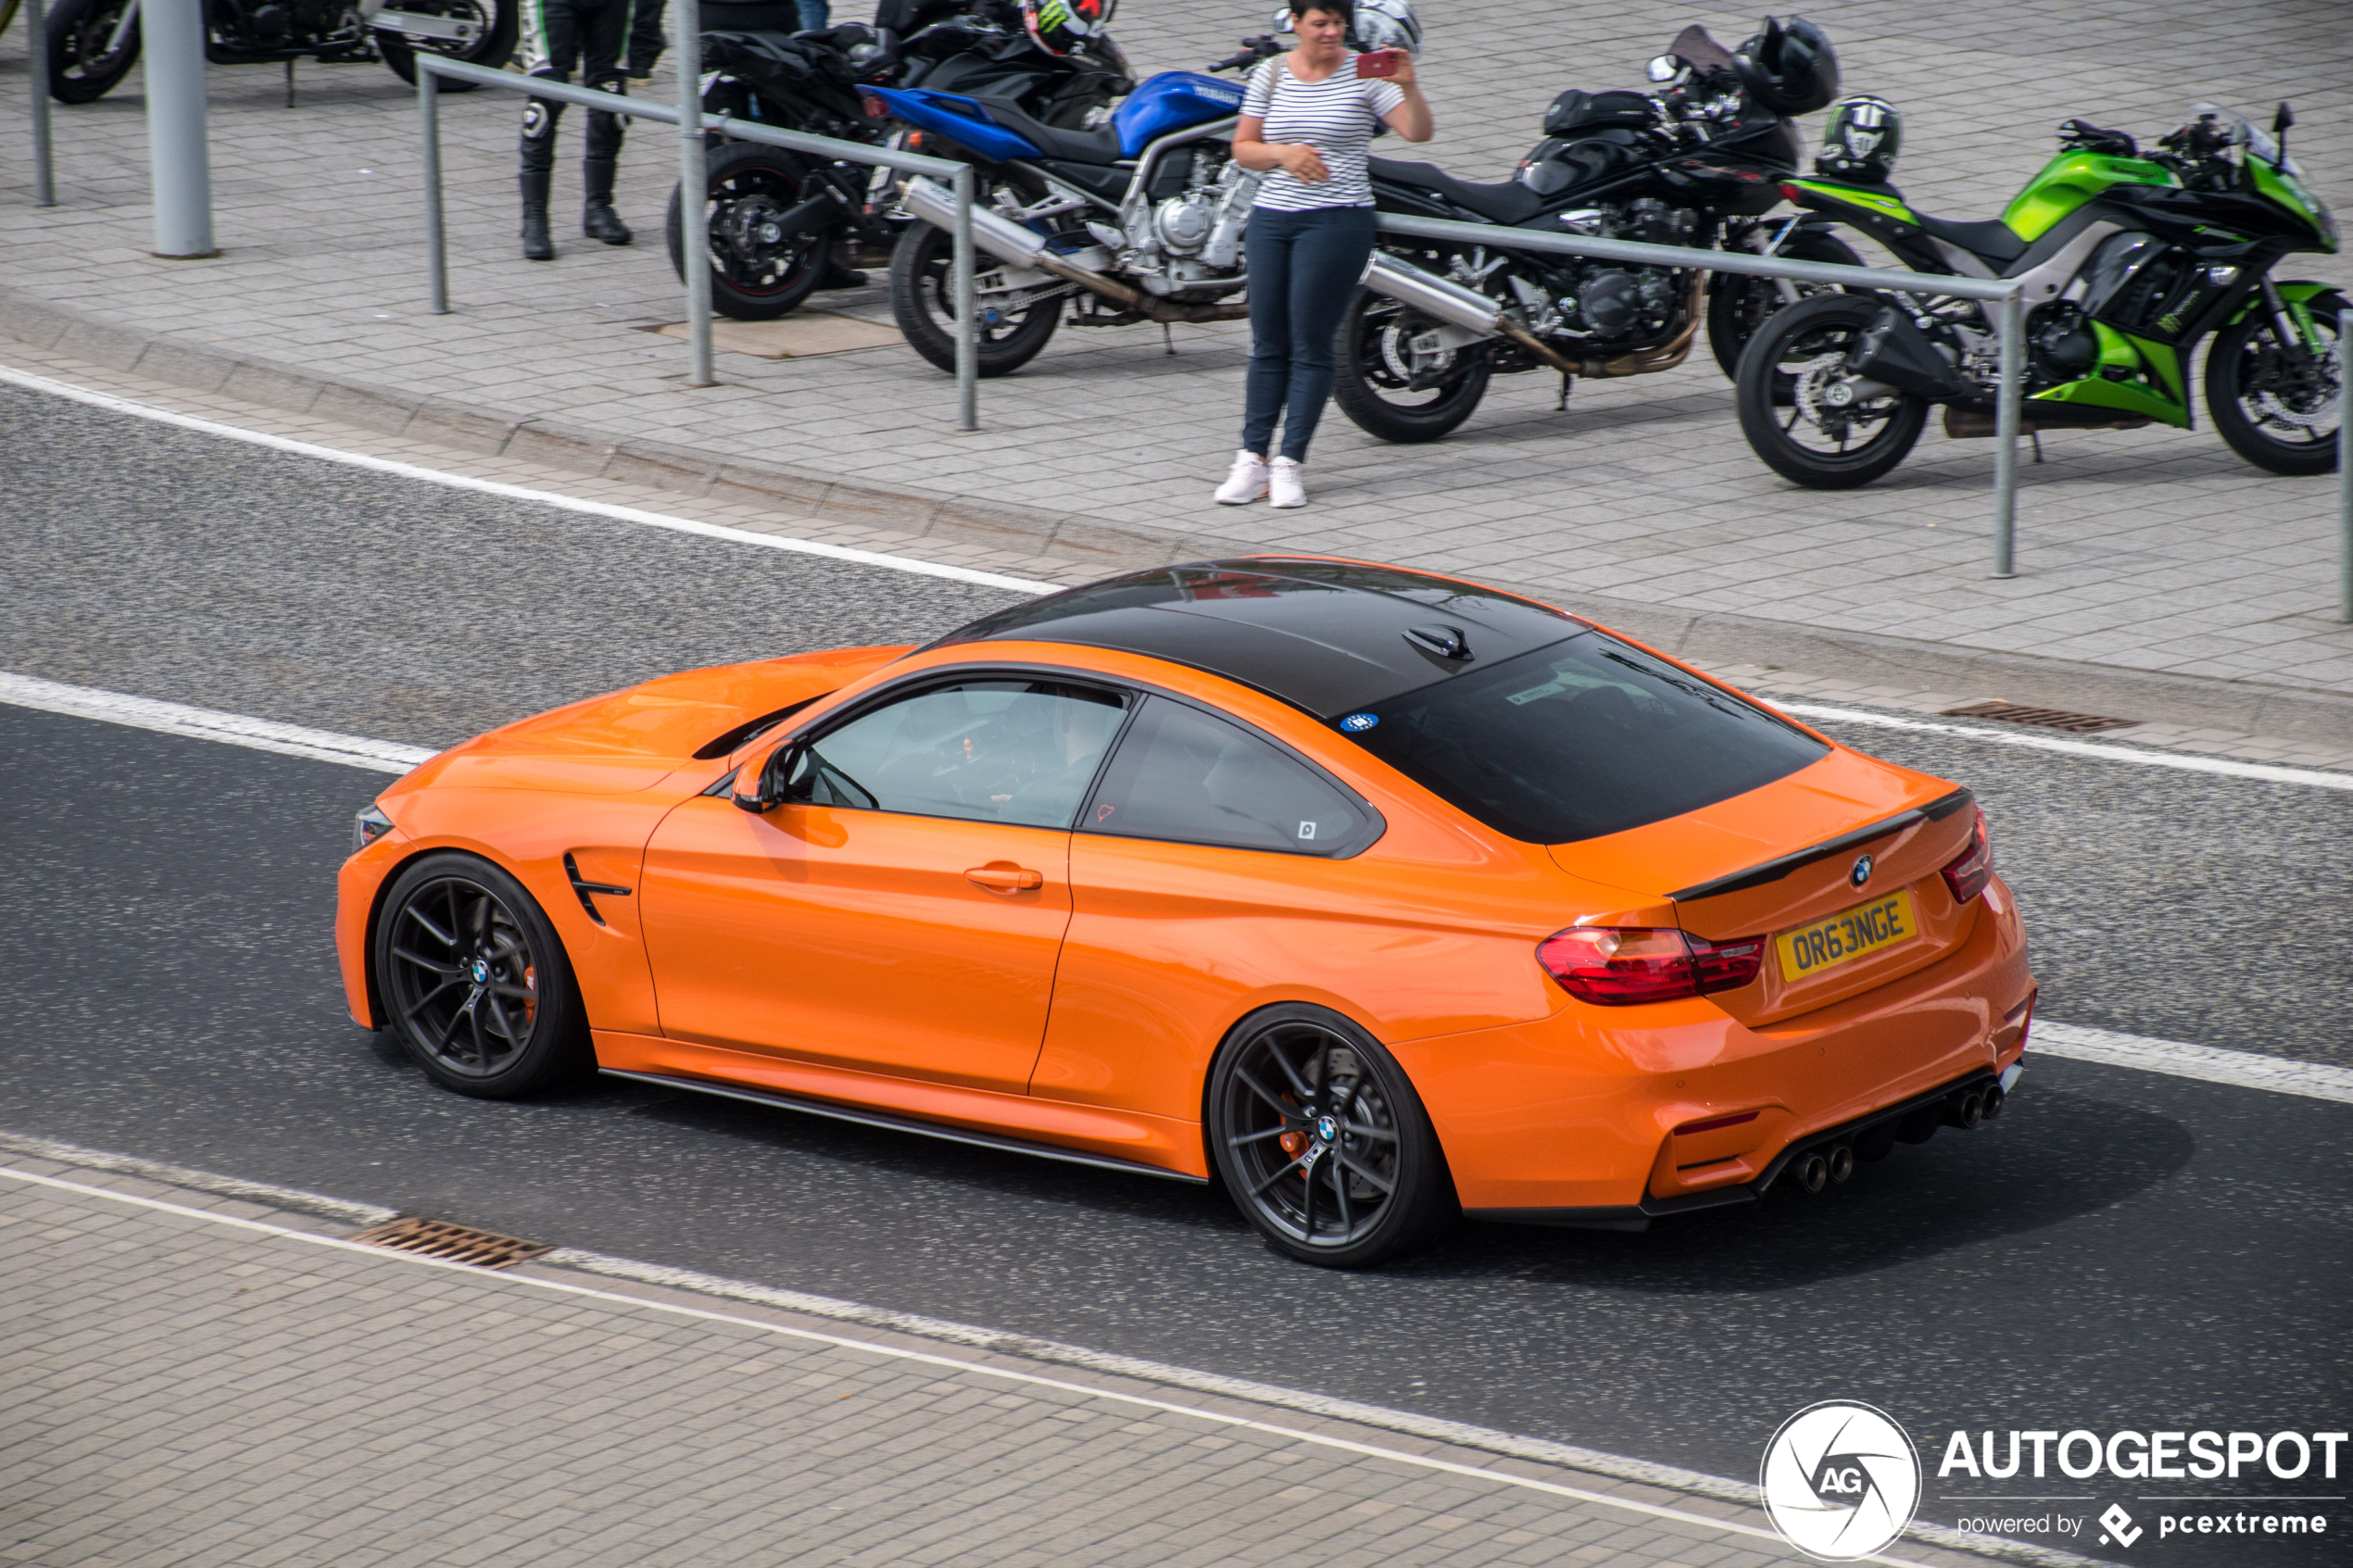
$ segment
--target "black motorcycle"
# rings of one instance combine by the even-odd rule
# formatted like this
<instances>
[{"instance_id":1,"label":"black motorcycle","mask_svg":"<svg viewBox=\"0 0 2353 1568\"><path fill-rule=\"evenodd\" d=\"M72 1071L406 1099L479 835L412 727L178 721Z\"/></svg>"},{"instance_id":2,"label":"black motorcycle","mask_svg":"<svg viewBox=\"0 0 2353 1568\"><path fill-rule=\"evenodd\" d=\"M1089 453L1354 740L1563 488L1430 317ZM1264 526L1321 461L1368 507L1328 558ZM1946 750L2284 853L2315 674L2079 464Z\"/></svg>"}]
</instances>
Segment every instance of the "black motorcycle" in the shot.
<instances>
[{"instance_id":1,"label":"black motorcycle","mask_svg":"<svg viewBox=\"0 0 2353 1568\"><path fill-rule=\"evenodd\" d=\"M1563 92L1544 116L1543 137L1505 182L1459 181L1430 165L1373 158L1368 165L1380 212L1688 247L1743 249L1796 259L1857 265L1860 258L1836 236L1799 220L1760 221L1781 199L1778 182L1797 167L1802 152L1792 117L1822 108L1839 91L1836 56L1819 29L1797 18L1768 22L1736 52L1726 51L1699 26L1687 27L1649 68L1655 92ZM1437 440L1458 427L1477 408L1493 374L1552 369L1560 374L1564 407L1573 378L1617 377L1671 370L1687 357L1705 319L1715 357L1729 377L1747 339L1768 315L1809 290L1746 275L1639 266L1501 245L1388 238L1342 325L1335 397L1348 416L1369 433L1395 443Z\"/></svg>"},{"instance_id":2,"label":"black motorcycle","mask_svg":"<svg viewBox=\"0 0 2353 1568\"><path fill-rule=\"evenodd\" d=\"M416 54L425 51L494 69L505 65L514 49L519 31L515 0L205 0L206 54L210 64L286 63L291 107L294 62L306 57L332 64L381 59L402 79L414 84ZM140 50L139 0L60 0L46 15L52 97L68 104L92 103L113 89L137 61ZM469 85L451 82L443 91L468 91Z\"/></svg>"},{"instance_id":3,"label":"black motorcycle","mask_svg":"<svg viewBox=\"0 0 2353 1568\"><path fill-rule=\"evenodd\" d=\"M851 23L811 32L784 32L790 5L711 6L706 14L737 23L737 31L706 31L703 43L705 111L849 142L918 144L877 108L868 88L912 86L1010 98L1047 123L1078 130L1095 122L1133 83L1125 59L1107 37L1062 56L1038 47L1014 0L883 0L875 24ZM787 315L826 282L845 246L887 253L904 222L889 195L890 169L713 135L710 141L706 207L714 310L734 320L762 320ZM681 196L674 189L667 225L673 266L684 277Z\"/></svg>"}]
</instances>

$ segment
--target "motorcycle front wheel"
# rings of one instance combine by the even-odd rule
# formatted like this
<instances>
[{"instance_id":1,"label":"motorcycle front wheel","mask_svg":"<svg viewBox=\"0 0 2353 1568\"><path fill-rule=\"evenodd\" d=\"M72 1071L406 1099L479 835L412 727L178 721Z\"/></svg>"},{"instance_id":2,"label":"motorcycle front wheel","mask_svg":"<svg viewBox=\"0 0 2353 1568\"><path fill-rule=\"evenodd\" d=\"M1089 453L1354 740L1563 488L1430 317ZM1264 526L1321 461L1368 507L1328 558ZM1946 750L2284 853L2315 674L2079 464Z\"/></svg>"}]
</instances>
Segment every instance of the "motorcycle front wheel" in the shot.
<instances>
[{"instance_id":1,"label":"motorcycle front wheel","mask_svg":"<svg viewBox=\"0 0 2353 1568\"><path fill-rule=\"evenodd\" d=\"M1744 348L1736 375L1736 404L1743 433L1758 457L1781 476L1814 489L1846 489L1870 483L1897 466L1916 444L1927 420L1928 400L1898 392L1836 405L1840 370L1852 345L1882 308L1874 297L1843 294L1821 295L1775 312Z\"/></svg>"},{"instance_id":2,"label":"motorcycle front wheel","mask_svg":"<svg viewBox=\"0 0 2353 1568\"><path fill-rule=\"evenodd\" d=\"M518 0L399 0L400 12L472 22L482 30L472 44L378 30L372 37L384 62L403 82L414 85L417 76L416 55L422 51L493 69L504 67L513 56L519 33ZM475 84L444 78L437 90L443 93L472 92Z\"/></svg>"},{"instance_id":3,"label":"motorcycle front wheel","mask_svg":"<svg viewBox=\"0 0 2353 1568\"><path fill-rule=\"evenodd\" d=\"M2208 352L2205 373L2205 397L2216 429L2232 449L2250 463L2274 473L2309 476L2335 470L2338 423L2346 417L2347 346L2338 337L2339 314L2346 302L2332 291L2313 297L2306 306L2328 350L2317 359L2300 345L2287 346L2259 295L2245 317L2219 331Z\"/></svg>"},{"instance_id":4,"label":"motorcycle front wheel","mask_svg":"<svg viewBox=\"0 0 2353 1568\"><path fill-rule=\"evenodd\" d=\"M1431 348L1425 340L1440 324L1383 295L1360 289L1344 317L1336 341L1334 397L1350 420L1376 438L1402 445L1435 441L1455 430L1477 409L1492 374L1488 345L1481 343L1449 348Z\"/></svg>"},{"instance_id":5,"label":"motorcycle front wheel","mask_svg":"<svg viewBox=\"0 0 2353 1568\"><path fill-rule=\"evenodd\" d=\"M907 223L891 254L889 290L894 319L910 345L936 368L954 373L957 341L953 291L953 238L946 232L920 220ZM983 253L975 257L976 337L977 375L984 377L1004 376L1019 369L1043 350L1061 322L1065 291L1058 289L1022 307L1006 303L1008 294L991 289L990 279L1001 276L1006 265Z\"/></svg>"},{"instance_id":6,"label":"motorcycle front wheel","mask_svg":"<svg viewBox=\"0 0 2353 1568\"><path fill-rule=\"evenodd\" d=\"M799 307L815 289L841 231L838 221L786 235L780 220L821 188L809 176L806 163L794 154L751 143L733 143L712 149L708 157L706 217L712 307L722 315L740 320L774 320ZM673 269L685 279L681 190L674 186L665 226Z\"/></svg>"},{"instance_id":7,"label":"motorcycle front wheel","mask_svg":"<svg viewBox=\"0 0 2353 1568\"><path fill-rule=\"evenodd\" d=\"M119 47L108 47L130 0L61 0L47 15L46 25L51 96L59 102L77 105L94 102L113 89L137 62L141 44L141 26L135 19L127 30Z\"/></svg>"},{"instance_id":8,"label":"motorcycle front wheel","mask_svg":"<svg viewBox=\"0 0 2353 1568\"><path fill-rule=\"evenodd\" d=\"M1736 379L1740 358L1750 338L1776 312L1802 299L1835 290L1833 284L1793 282L1796 299L1783 295L1780 280L1727 272L1716 276L1710 290L1707 309L1707 336L1711 351L1727 379ZM1776 255L1788 259L1853 266L1864 265L1861 257L1837 236L1818 231L1801 230Z\"/></svg>"}]
</instances>

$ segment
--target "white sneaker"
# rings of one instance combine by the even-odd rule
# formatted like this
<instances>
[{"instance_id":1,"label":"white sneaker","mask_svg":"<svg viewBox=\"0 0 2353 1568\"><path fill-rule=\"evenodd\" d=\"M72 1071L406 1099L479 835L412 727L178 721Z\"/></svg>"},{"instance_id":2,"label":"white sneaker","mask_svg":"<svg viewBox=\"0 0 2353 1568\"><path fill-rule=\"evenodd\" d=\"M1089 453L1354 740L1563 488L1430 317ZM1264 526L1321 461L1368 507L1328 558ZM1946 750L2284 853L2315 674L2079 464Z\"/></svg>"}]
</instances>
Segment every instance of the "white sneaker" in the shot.
<instances>
[{"instance_id":1,"label":"white sneaker","mask_svg":"<svg viewBox=\"0 0 2353 1568\"><path fill-rule=\"evenodd\" d=\"M1297 460L1277 457L1267 469L1267 483L1270 506L1277 508L1302 508L1307 502L1302 481L1302 465Z\"/></svg>"},{"instance_id":2,"label":"white sneaker","mask_svg":"<svg viewBox=\"0 0 2353 1568\"><path fill-rule=\"evenodd\" d=\"M1268 468L1264 458L1247 451L1237 452L1230 473L1214 493L1216 502L1223 505L1236 506L1248 504L1266 493L1268 485Z\"/></svg>"}]
</instances>

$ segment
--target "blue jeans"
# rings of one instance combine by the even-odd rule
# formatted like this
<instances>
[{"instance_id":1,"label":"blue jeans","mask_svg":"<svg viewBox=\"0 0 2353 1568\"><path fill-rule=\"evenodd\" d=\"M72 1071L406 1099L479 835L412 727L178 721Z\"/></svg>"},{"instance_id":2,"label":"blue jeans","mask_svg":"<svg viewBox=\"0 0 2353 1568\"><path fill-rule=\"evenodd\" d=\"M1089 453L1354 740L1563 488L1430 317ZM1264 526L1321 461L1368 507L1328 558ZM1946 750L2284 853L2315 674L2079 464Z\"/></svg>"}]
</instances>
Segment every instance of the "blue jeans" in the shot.
<instances>
[{"instance_id":1,"label":"blue jeans","mask_svg":"<svg viewBox=\"0 0 2353 1568\"><path fill-rule=\"evenodd\" d=\"M1281 456L1302 462L1334 382L1334 337L1374 247L1376 211L1368 207L1253 211L1249 220L1246 240L1252 347L1247 376L1242 450L1265 456L1281 419Z\"/></svg>"},{"instance_id":2,"label":"blue jeans","mask_svg":"<svg viewBox=\"0 0 2353 1568\"><path fill-rule=\"evenodd\" d=\"M800 30L804 31L824 30L829 24L829 0L796 0Z\"/></svg>"}]
</instances>

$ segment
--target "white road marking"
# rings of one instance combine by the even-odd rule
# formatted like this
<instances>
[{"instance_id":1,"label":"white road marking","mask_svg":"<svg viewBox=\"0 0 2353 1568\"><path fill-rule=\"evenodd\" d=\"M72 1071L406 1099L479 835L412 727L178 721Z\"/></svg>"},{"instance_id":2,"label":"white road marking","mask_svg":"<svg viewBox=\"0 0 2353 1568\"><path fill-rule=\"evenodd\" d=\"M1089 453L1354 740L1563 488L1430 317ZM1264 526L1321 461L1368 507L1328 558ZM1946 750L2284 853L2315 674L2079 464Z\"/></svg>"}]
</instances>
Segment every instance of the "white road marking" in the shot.
<instances>
[{"instance_id":1,"label":"white road marking","mask_svg":"<svg viewBox=\"0 0 2353 1568\"><path fill-rule=\"evenodd\" d=\"M497 1272L153 1198L1 1165L0 1177L409 1265L457 1271L480 1280L723 1324L1186 1417L1301 1443L1567 1499L1722 1534L1742 1536L1785 1547L1784 1538L1769 1528L1311 1431L865 1339L852 1338L519 1273ZM1489 1451L1685 1490L1755 1507L1756 1488L1743 1483L1482 1428L1127 1358L1076 1350L1089 1369L1337 1419L1376 1425ZM1038 1341L678 1271L632 1264L634 1279L800 1311L848 1318L879 1328L941 1339L950 1336L925 1328L955 1330L959 1344L1033 1360ZM2057 1568L2103 1568L2093 1560L2027 1543L1996 1541L1916 1522L1906 1533L1926 1544ZM576 1266L599 1255L560 1249L537 1261ZM1876 1555L1864 1561L1923 1568L1912 1560Z\"/></svg>"},{"instance_id":2,"label":"white road marking","mask_svg":"<svg viewBox=\"0 0 2353 1568\"><path fill-rule=\"evenodd\" d=\"M2353 1104L2353 1070L2339 1066L2145 1037L2076 1025L2037 1020L2030 1025L2028 1056L2051 1055L2206 1081Z\"/></svg>"},{"instance_id":3,"label":"white road marking","mask_svg":"<svg viewBox=\"0 0 2353 1568\"><path fill-rule=\"evenodd\" d=\"M1758 697L1773 709L1802 719L1860 724L1909 732L1944 734L1981 742L2073 756L2233 777L2353 791L2353 774L2068 739L2026 732L1905 718L1877 712L1806 703L1782 702Z\"/></svg>"},{"instance_id":4,"label":"white road marking","mask_svg":"<svg viewBox=\"0 0 2353 1568\"><path fill-rule=\"evenodd\" d=\"M436 754L428 749L50 681L0 671L0 703L388 772L402 775Z\"/></svg>"},{"instance_id":5,"label":"white road marking","mask_svg":"<svg viewBox=\"0 0 2353 1568\"><path fill-rule=\"evenodd\" d=\"M752 546L1033 595L1060 592L1064 585L807 540L780 536L455 473L253 431L184 414L0 366L0 382L31 390L219 437L352 467L515 500L535 503L574 512Z\"/></svg>"}]
</instances>

